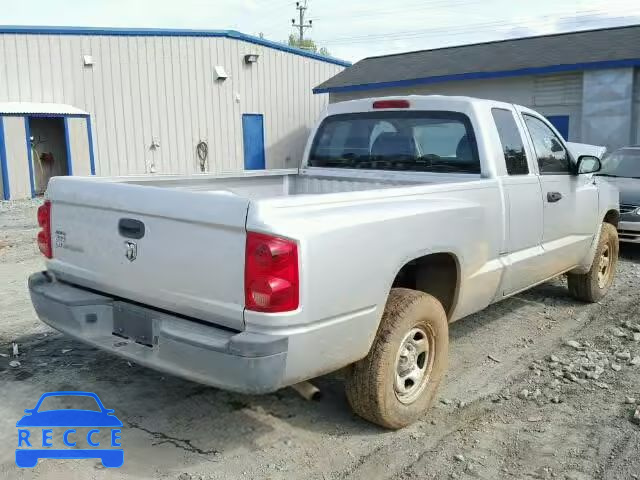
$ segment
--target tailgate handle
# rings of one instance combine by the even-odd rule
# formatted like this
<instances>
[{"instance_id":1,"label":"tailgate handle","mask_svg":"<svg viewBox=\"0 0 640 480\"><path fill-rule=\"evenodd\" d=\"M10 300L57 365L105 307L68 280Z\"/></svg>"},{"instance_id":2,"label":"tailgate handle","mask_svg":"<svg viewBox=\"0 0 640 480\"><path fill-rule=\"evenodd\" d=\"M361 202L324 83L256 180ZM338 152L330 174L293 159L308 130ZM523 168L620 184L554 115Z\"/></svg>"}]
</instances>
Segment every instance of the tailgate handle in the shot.
<instances>
[{"instance_id":1,"label":"tailgate handle","mask_svg":"<svg viewBox=\"0 0 640 480\"><path fill-rule=\"evenodd\" d=\"M145 233L145 227L144 223L138 220L129 218L120 218L118 226L118 230L121 236L134 239L139 239L143 237Z\"/></svg>"}]
</instances>

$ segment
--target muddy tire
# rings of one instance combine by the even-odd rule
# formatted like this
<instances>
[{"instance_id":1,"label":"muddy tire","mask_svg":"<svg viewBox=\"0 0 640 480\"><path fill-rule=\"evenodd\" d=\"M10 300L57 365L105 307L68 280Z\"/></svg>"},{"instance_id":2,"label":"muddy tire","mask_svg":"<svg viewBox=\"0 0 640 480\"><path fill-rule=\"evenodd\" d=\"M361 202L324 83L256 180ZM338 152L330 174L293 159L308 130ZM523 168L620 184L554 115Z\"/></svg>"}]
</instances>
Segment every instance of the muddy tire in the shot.
<instances>
[{"instance_id":1,"label":"muddy tire","mask_svg":"<svg viewBox=\"0 0 640 480\"><path fill-rule=\"evenodd\" d=\"M380 325L369 354L354 364L346 379L346 394L353 411L364 419L389 429L398 429L406 426L421 418L433 402L437 388L446 371L448 362L448 325L446 313L438 300L433 296L410 289L396 288L391 290Z\"/></svg>"},{"instance_id":2,"label":"muddy tire","mask_svg":"<svg viewBox=\"0 0 640 480\"><path fill-rule=\"evenodd\" d=\"M618 237L616 228L612 225L608 223L603 223L601 229L600 239L595 253L591 268L586 274L568 274L568 285L570 294L575 298L587 302L597 302L605 295L613 282L618 261L619 245Z\"/></svg>"}]
</instances>

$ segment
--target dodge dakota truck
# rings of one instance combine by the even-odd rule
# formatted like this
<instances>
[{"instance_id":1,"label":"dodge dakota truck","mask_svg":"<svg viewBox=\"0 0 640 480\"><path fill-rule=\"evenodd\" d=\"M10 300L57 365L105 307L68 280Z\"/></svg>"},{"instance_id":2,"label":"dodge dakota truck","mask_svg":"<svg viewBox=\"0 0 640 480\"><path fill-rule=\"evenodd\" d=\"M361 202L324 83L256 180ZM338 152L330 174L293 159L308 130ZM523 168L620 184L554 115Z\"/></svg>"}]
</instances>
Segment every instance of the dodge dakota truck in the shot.
<instances>
[{"instance_id":1,"label":"dodge dakota truck","mask_svg":"<svg viewBox=\"0 0 640 480\"><path fill-rule=\"evenodd\" d=\"M72 337L135 362L202 383L239 392L266 393L344 368L347 399L357 415L387 428L402 428L424 415L448 366L448 324L558 275L568 274L568 292L581 301L596 302L607 292L613 280L618 254L618 192L593 174L601 167L598 157L576 154L543 116L522 106L464 97L410 96L355 100L330 105L310 136L300 169L231 176L168 176L107 178L53 177L38 213L40 250L46 257L46 270L29 277L30 296L41 321Z\"/></svg>"}]
</instances>

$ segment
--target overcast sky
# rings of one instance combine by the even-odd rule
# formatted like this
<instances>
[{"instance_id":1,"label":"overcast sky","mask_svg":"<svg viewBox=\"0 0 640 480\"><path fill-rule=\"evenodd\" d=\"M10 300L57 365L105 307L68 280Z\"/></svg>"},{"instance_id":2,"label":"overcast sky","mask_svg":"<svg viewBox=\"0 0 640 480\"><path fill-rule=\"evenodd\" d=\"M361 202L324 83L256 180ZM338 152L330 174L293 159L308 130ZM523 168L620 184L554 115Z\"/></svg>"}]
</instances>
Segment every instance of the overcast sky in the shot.
<instances>
[{"instance_id":1,"label":"overcast sky","mask_svg":"<svg viewBox=\"0 0 640 480\"><path fill-rule=\"evenodd\" d=\"M640 0L396 0L392 2L377 0L308 0L307 18L313 19L313 27L305 33L320 46L325 46L333 56L352 61L368 56L451 45L564 31L640 23ZM284 0L3 0L1 22L7 25L52 25L224 29L232 29L251 34L263 33L269 40L284 41L292 31L290 19L298 17L294 1Z\"/></svg>"}]
</instances>

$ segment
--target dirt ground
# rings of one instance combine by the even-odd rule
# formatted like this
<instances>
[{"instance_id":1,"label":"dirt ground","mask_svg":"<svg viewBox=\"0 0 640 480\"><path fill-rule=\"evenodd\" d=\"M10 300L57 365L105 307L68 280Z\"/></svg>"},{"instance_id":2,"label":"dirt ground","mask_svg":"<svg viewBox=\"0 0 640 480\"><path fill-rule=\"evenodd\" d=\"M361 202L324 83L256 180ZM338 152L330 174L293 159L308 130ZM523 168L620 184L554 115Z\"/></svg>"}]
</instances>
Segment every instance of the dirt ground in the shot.
<instances>
[{"instance_id":1,"label":"dirt ground","mask_svg":"<svg viewBox=\"0 0 640 480\"><path fill-rule=\"evenodd\" d=\"M356 418L348 408L341 379L334 374L315 381L325 395L319 402L306 402L290 389L264 396L243 396L199 385L134 365L71 340L37 321L26 290L27 275L44 267L34 242L37 201L0 203L0 355L0 478L73 478L246 479L448 479L640 479L640 427L631 420L640 398L640 357L640 305L640 247L623 246L615 287L600 304L586 305L569 298L564 279L554 280L451 325L450 369L434 408L417 424L398 432L385 431ZM32 408L42 393L55 390L93 390L123 422L124 466L119 469L105 469L96 460L43 460L33 469L17 469L13 461L17 437L15 423L27 408ZM18 343L19 357L12 357L12 341ZM21 365L13 367L8 362L17 360Z\"/></svg>"}]
</instances>

